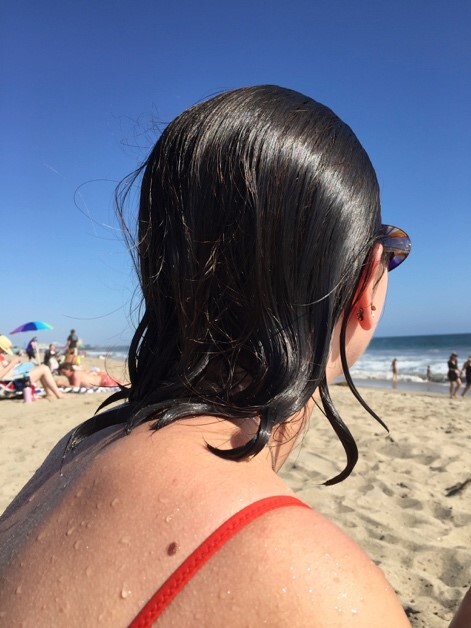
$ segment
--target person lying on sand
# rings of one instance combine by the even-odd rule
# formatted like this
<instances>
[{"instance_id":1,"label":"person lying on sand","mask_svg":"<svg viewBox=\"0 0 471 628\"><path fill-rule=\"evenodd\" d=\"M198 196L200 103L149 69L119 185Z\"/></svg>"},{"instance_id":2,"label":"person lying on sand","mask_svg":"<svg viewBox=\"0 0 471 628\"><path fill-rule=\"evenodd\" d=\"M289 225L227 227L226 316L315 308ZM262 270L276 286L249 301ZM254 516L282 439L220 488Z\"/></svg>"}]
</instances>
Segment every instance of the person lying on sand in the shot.
<instances>
[{"instance_id":1,"label":"person lying on sand","mask_svg":"<svg viewBox=\"0 0 471 628\"><path fill-rule=\"evenodd\" d=\"M103 371L92 371L79 369L75 369L71 363L65 362L59 365L59 375L55 378L57 386L69 386L85 388L106 387L114 387L118 385L118 381L110 376L109 374Z\"/></svg>"}]
</instances>

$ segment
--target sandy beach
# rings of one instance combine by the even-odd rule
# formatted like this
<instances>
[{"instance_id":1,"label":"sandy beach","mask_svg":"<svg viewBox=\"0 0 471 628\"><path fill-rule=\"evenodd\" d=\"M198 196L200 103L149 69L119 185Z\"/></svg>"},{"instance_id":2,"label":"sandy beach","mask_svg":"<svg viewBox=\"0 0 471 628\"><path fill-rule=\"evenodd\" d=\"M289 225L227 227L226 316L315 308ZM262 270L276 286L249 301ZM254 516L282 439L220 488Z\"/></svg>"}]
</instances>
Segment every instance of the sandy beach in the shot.
<instances>
[{"instance_id":1,"label":"sandy beach","mask_svg":"<svg viewBox=\"0 0 471 628\"><path fill-rule=\"evenodd\" d=\"M471 453L469 445L471 430L471 397L452 401L448 397L395 390L362 389L365 398L390 427L389 435L360 407L345 386L334 386L331 394L342 416L356 438L360 452L360 460L352 476L338 486L323 487L322 482L334 476L342 467L344 454L332 430L320 412L314 414L307 432L283 470L282 475L303 500L335 522L360 544L382 568L398 594L413 626L423 628L444 628L449 622L457 605L471 581ZM19 400L0 400L0 513L30 477L59 438L80 422L90 417L107 393L71 394L64 399L51 402L40 400L28 405ZM107 370L118 378L123 376L123 363L107 361ZM104 362L87 360L84 365L104 367Z\"/></svg>"}]
</instances>

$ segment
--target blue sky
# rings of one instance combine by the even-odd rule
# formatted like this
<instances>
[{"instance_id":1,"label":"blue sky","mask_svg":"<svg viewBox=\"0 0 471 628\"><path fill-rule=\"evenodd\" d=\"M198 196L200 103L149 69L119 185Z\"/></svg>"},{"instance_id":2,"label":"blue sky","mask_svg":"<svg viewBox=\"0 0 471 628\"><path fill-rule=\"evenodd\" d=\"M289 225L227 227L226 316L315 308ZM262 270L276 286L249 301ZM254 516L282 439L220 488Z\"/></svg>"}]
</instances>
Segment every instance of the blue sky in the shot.
<instances>
[{"instance_id":1,"label":"blue sky","mask_svg":"<svg viewBox=\"0 0 471 628\"><path fill-rule=\"evenodd\" d=\"M275 83L299 90L333 108L354 130L372 158L382 189L383 221L405 228L413 239L413 252L408 262L391 275L388 302L378 331L379 335L471 332L471 283L469 277L471 171L471 46L469 34L471 6L466 0L442 1L293 0L289 2L212 1L170 3L144 0L62 2L50 0L35 3L18 0L3 7L0 27L2 148L0 170L3 287L0 328L2 334L31 319L51 322L55 331L41 333L40 341L64 340L72 326L87 343L122 344L129 340L138 302L132 268L113 215L113 192L116 182L134 169L145 157L162 126L189 105L221 90L259 83ZM28 341L28 335L18 335L19 344Z\"/></svg>"}]
</instances>

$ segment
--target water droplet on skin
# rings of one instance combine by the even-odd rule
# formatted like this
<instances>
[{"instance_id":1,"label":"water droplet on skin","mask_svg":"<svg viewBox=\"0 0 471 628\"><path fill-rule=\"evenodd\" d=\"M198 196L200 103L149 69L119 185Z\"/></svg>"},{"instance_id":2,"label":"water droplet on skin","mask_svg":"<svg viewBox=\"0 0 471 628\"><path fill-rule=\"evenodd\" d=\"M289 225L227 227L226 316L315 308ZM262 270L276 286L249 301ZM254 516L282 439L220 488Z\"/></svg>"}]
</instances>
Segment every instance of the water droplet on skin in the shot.
<instances>
[{"instance_id":1,"label":"water droplet on skin","mask_svg":"<svg viewBox=\"0 0 471 628\"><path fill-rule=\"evenodd\" d=\"M71 527L67 530L66 535L69 536L73 534L76 528L77 527L73 526Z\"/></svg>"},{"instance_id":2,"label":"water droplet on skin","mask_svg":"<svg viewBox=\"0 0 471 628\"><path fill-rule=\"evenodd\" d=\"M105 612L102 612L98 617L98 622L102 622L103 621L105 616Z\"/></svg>"},{"instance_id":3,"label":"water droplet on skin","mask_svg":"<svg viewBox=\"0 0 471 628\"><path fill-rule=\"evenodd\" d=\"M43 532L41 532L37 535L36 540L40 542L41 541L46 537L46 534L44 530Z\"/></svg>"},{"instance_id":4,"label":"water droplet on skin","mask_svg":"<svg viewBox=\"0 0 471 628\"><path fill-rule=\"evenodd\" d=\"M131 537L127 536L120 538L120 543L122 544L129 545L131 542Z\"/></svg>"},{"instance_id":5,"label":"water droplet on skin","mask_svg":"<svg viewBox=\"0 0 471 628\"><path fill-rule=\"evenodd\" d=\"M103 505L102 502L97 502L95 507L96 507L97 510L101 509L102 505Z\"/></svg>"},{"instance_id":6,"label":"water droplet on skin","mask_svg":"<svg viewBox=\"0 0 471 628\"><path fill-rule=\"evenodd\" d=\"M22 585L18 585L16 589L15 590L15 594L19 595L20 594L22 593Z\"/></svg>"},{"instance_id":7,"label":"water droplet on skin","mask_svg":"<svg viewBox=\"0 0 471 628\"><path fill-rule=\"evenodd\" d=\"M170 498L168 497L163 496L159 496L158 499L159 502L163 504L164 504L168 503Z\"/></svg>"},{"instance_id":8,"label":"water droplet on skin","mask_svg":"<svg viewBox=\"0 0 471 628\"><path fill-rule=\"evenodd\" d=\"M82 488L78 490L75 495L75 498L80 498L82 496L83 492L83 488Z\"/></svg>"},{"instance_id":9,"label":"water droplet on skin","mask_svg":"<svg viewBox=\"0 0 471 628\"><path fill-rule=\"evenodd\" d=\"M122 599L126 599L127 598L131 595L131 591L125 587L123 585L122 591L121 589L121 594L120 594Z\"/></svg>"},{"instance_id":10,"label":"water droplet on skin","mask_svg":"<svg viewBox=\"0 0 471 628\"><path fill-rule=\"evenodd\" d=\"M172 520L172 515L169 515L165 518L165 522L168 523Z\"/></svg>"},{"instance_id":11,"label":"water droplet on skin","mask_svg":"<svg viewBox=\"0 0 471 628\"><path fill-rule=\"evenodd\" d=\"M231 590L223 590L219 592L219 598L221 599L225 599L231 595Z\"/></svg>"},{"instance_id":12,"label":"water droplet on skin","mask_svg":"<svg viewBox=\"0 0 471 628\"><path fill-rule=\"evenodd\" d=\"M82 542L80 539L78 540L74 543L74 549L78 550L82 544Z\"/></svg>"},{"instance_id":13,"label":"water droplet on skin","mask_svg":"<svg viewBox=\"0 0 471 628\"><path fill-rule=\"evenodd\" d=\"M86 576L89 577L92 575L93 571L91 567L89 566L88 565L85 571Z\"/></svg>"},{"instance_id":14,"label":"water droplet on skin","mask_svg":"<svg viewBox=\"0 0 471 628\"><path fill-rule=\"evenodd\" d=\"M114 498L111 502L111 507L113 507L113 508L117 506L118 505L120 500L118 498Z\"/></svg>"},{"instance_id":15,"label":"water droplet on skin","mask_svg":"<svg viewBox=\"0 0 471 628\"><path fill-rule=\"evenodd\" d=\"M358 613L358 609L351 609L351 613L354 615L356 615Z\"/></svg>"},{"instance_id":16,"label":"water droplet on skin","mask_svg":"<svg viewBox=\"0 0 471 628\"><path fill-rule=\"evenodd\" d=\"M287 593L288 590L287 587L282 587L281 590L283 593Z\"/></svg>"}]
</instances>

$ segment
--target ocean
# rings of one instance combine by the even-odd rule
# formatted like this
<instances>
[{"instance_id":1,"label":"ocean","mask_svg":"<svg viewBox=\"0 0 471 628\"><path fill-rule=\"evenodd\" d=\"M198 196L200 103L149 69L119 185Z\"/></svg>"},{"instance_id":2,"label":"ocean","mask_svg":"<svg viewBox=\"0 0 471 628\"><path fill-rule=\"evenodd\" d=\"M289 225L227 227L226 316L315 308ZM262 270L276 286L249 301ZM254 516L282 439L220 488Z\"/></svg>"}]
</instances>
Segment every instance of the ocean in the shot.
<instances>
[{"instance_id":1,"label":"ocean","mask_svg":"<svg viewBox=\"0 0 471 628\"><path fill-rule=\"evenodd\" d=\"M363 355L351 369L351 373L355 383L359 385L392 386L392 377L391 362L396 357L398 372L398 388L421 390L432 390L436 392L446 392L448 384L447 379L447 362L451 353L455 351L458 355L458 364L460 369L471 352L471 334L430 335L387 337L374 338ZM431 381L427 381L427 370L429 366L431 373Z\"/></svg>"},{"instance_id":2,"label":"ocean","mask_svg":"<svg viewBox=\"0 0 471 628\"><path fill-rule=\"evenodd\" d=\"M387 337L378 337L373 339L364 354L350 370L355 383L359 386L392 387L391 361L396 357L398 372L398 388L447 393L447 362L452 351L458 354L458 362L460 369L471 352L471 333L466 334L430 335ZM122 345L113 347L105 346L88 346L84 347L89 355L105 355L124 360L127 356L128 346ZM431 373L431 381L427 381L427 370L429 366Z\"/></svg>"}]
</instances>

